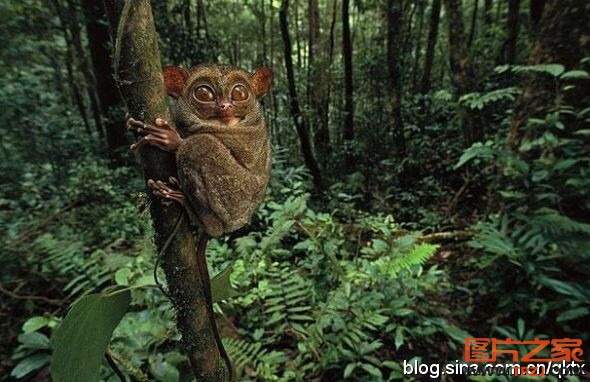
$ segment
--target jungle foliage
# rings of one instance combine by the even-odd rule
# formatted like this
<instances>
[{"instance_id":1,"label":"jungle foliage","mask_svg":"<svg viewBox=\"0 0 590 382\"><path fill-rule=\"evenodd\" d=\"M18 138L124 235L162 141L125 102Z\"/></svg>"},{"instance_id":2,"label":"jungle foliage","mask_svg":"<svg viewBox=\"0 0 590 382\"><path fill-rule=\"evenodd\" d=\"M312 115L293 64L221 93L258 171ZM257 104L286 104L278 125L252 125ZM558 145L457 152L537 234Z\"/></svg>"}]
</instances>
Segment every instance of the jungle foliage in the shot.
<instances>
[{"instance_id":1,"label":"jungle foliage","mask_svg":"<svg viewBox=\"0 0 590 382\"><path fill-rule=\"evenodd\" d=\"M465 337L578 338L590 344L590 51L589 8L585 1L485 0L308 0L171 0L152 2L163 63L187 66L204 62L226 62L252 70L260 66L272 66L276 81L263 103L273 146L273 170L267 197L247 228L211 242L207 254L212 275L222 274L214 286L218 327L241 381L387 381L403 379L402 360L447 364L462 359ZM191 381L193 377L181 344L163 273L158 267L141 168L127 147L134 137L124 129L124 106L109 76L111 46L108 14L99 2L88 0L0 0L1 43L0 106L4 116L0 145L0 231L3 241L0 257L0 379L11 381L41 381L53 379L65 381L55 348L68 349L70 360L80 356L102 381ZM106 356L89 360L68 340L76 329L63 319L75 301L80 305L69 313L87 318L111 337L106 343L89 334L87 348L106 349Z\"/></svg>"}]
</instances>

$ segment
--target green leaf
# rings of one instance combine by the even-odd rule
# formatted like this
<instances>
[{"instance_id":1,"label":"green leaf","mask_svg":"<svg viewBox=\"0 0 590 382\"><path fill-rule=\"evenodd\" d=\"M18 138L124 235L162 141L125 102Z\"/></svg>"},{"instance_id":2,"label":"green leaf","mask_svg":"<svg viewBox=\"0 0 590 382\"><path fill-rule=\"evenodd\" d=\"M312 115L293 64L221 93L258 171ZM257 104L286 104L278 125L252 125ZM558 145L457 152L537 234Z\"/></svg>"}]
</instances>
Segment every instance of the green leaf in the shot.
<instances>
[{"instance_id":1,"label":"green leaf","mask_svg":"<svg viewBox=\"0 0 590 382\"><path fill-rule=\"evenodd\" d=\"M588 308L584 307L580 307L572 309L563 312L557 316L556 320L558 321L556 322L563 322L572 320L586 316L590 315L590 311Z\"/></svg>"},{"instance_id":2,"label":"green leaf","mask_svg":"<svg viewBox=\"0 0 590 382\"><path fill-rule=\"evenodd\" d=\"M588 72L583 70L572 70L566 72L562 74L560 78L563 79L585 79L590 77Z\"/></svg>"},{"instance_id":3,"label":"green leaf","mask_svg":"<svg viewBox=\"0 0 590 382\"><path fill-rule=\"evenodd\" d=\"M539 65L536 65L528 67L524 67L526 71L529 67L531 71L542 72L550 74L555 77L559 76L565 71L565 67L563 65L559 64L543 64Z\"/></svg>"},{"instance_id":4,"label":"green leaf","mask_svg":"<svg viewBox=\"0 0 590 382\"><path fill-rule=\"evenodd\" d=\"M521 339L526 339L524 338L525 328L525 323L523 319L521 318L520 317L517 321L517 330L518 338Z\"/></svg>"},{"instance_id":5,"label":"green leaf","mask_svg":"<svg viewBox=\"0 0 590 382\"><path fill-rule=\"evenodd\" d=\"M153 286L157 285L153 275L154 274L149 274L143 276L136 280L133 284L134 287Z\"/></svg>"},{"instance_id":6,"label":"green leaf","mask_svg":"<svg viewBox=\"0 0 590 382\"><path fill-rule=\"evenodd\" d=\"M263 336L265 331L264 328L257 328L252 335L252 337L255 341L259 341Z\"/></svg>"},{"instance_id":7,"label":"green leaf","mask_svg":"<svg viewBox=\"0 0 590 382\"><path fill-rule=\"evenodd\" d=\"M558 280L544 277L539 280L541 284L542 284L558 293L575 298L575 299L583 301L589 301L588 297L575 286L570 283L565 282Z\"/></svg>"},{"instance_id":8,"label":"green leaf","mask_svg":"<svg viewBox=\"0 0 590 382\"><path fill-rule=\"evenodd\" d=\"M344 378L346 378L350 377L350 376L355 369L356 368L356 364L354 363L352 363L347 365L344 371Z\"/></svg>"},{"instance_id":9,"label":"green leaf","mask_svg":"<svg viewBox=\"0 0 590 382\"><path fill-rule=\"evenodd\" d=\"M119 268L115 274L115 280L118 285L128 286L129 282L128 278L131 273L131 270L128 268L121 268L120 270Z\"/></svg>"},{"instance_id":10,"label":"green leaf","mask_svg":"<svg viewBox=\"0 0 590 382\"><path fill-rule=\"evenodd\" d=\"M129 290L116 287L98 294L91 294L83 297L76 301L61 324L55 331L52 337L53 355L51 366L51 373L55 382L75 382L82 381L91 382L98 381L101 362L114 330L126 312L130 302L131 295Z\"/></svg>"},{"instance_id":11,"label":"green leaf","mask_svg":"<svg viewBox=\"0 0 590 382\"><path fill-rule=\"evenodd\" d=\"M24 333L29 333L37 331L39 329L48 325L51 320L49 318L42 316L36 316L30 318L24 323L22 328Z\"/></svg>"},{"instance_id":12,"label":"green leaf","mask_svg":"<svg viewBox=\"0 0 590 382\"><path fill-rule=\"evenodd\" d=\"M578 159L565 159L557 162L554 167L555 170L562 170L567 169L571 167L578 162Z\"/></svg>"},{"instance_id":13,"label":"green leaf","mask_svg":"<svg viewBox=\"0 0 590 382\"><path fill-rule=\"evenodd\" d=\"M380 370L376 367L372 365L367 363L363 363L360 367L370 374L381 379L382 379L382 374Z\"/></svg>"},{"instance_id":14,"label":"green leaf","mask_svg":"<svg viewBox=\"0 0 590 382\"><path fill-rule=\"evenodd\" d=\"M49 363L50 359L50 354L45 354L37 353L25 358L21 360L11 372L10 376L14 377L18 379L22 378L32 372L39 369Z\"/></svg>"},{"instance_id":15,"label":"green leaf","mask_svg":"<svg viewBox=\"0 0 590 382\"><path fill-rule=\"evenodd\" d=\"M238 295L237 291L231 287L230 277L233 271L233 267L231 265L211 279L211 289L212 299L213 303L221 301Z\"/></svg>"},{"instance_id":16,"label":"green leaf","mask_svg":"<svg viewBox=\"0 0 590 382\"><path fill-rule=\"evenodd\" d=\"M500 65L502 66L497 66L494 70L495 72L500 74L505 72L511 69L509 65Z\"/></svg>"},{"instance_id":17,"label":"green leaf","mask_svg":"<svg viewBox=\"0 0 590 382\"><path fill-rule=\"evenodd\" d=\"M464 343L466 337L467 338L474 337L470 333L450 323L446 319L439 317L434 317L427 320L438 326L443 330L448 337L459 343Z\"/></svg>"},{"instance_id":18,"label":"green leaf","mask_svg":"<svg viewBox=\"0 0 590 382\"><path fill-rule=\"evenodd\" d=\"M173 365L167 361L162 359L161 355L159 353L158 357L150 357L150 372L153 374L157 381L168 382L178 382L180 378L180 374L177 368Z\"/></svg>"},{"instance_id":19,"label":"green leaf","mask_svg":"<svg viewBox=\"0 0 590 382\"><path fill-rule=\"evenodd\" d=\"M455 170L459 168L469 161L475 158L493 158L494 151L490 146L485 146L478 142L474 144L463 152L458 162L454 167Z\"/></svg>"},{"instance_id":20,"label":"green leaf","mask_svg":"<svg viewBox=\"0 0 590 382\"><path fill-rule=\"evenodd\" d=\"M28 333L22 334L18 336L18 340L25 348L32 349L50 349L51 347L49 339L44 334L37 332Z\"/></svg>"},{"instance_id":21,"label":"green leaf","mask_svg":"<svg viewBox=\"0 0 590 382\"><path fill-rule=\"evenodd\" d=\"M537 171L533 172L531 179L534 182L539 182L547 178L549 174L548 171L544 170L539 170L541 171Z\"/></svg>"},{"instance_id":22,"label":"green leaf","mask_svg":"<svg viewBox=\"0 0 590 382\"><path fill-rule=\"evenodd\" d=\"M404 342L404 338L403 327L399 326L398 326L396 330L396 332L394 342L396 350L398 350L400 347Z\"/></svg>"}]
</instances>

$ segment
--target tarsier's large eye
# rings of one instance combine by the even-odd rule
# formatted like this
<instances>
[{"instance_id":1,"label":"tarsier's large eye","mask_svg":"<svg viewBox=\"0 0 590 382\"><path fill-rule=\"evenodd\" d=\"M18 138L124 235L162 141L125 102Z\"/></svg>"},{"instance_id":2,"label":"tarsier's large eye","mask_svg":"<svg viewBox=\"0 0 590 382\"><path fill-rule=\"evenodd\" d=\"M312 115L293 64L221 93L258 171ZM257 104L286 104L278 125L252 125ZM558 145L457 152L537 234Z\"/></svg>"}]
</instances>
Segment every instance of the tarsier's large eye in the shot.
<instances>
[{"instance_id":1,"label":"tarsier's large eye","mask_svg":"<svg viewBox=\"0 0 590 382\"><path fill-rule=\"evenodd\" d=\"M243 101L247 100L249 96L246 87L242 85L237 85L232 89L231 96L232 100L237 101Z\"/></svg>"},{"instance_id":2,"label":"tarsier's large eye","mask_svg":"<svg viewBox=\"0 0 590 382\"><path fill-rule=\"evenodd\" d=\"M196 88L193 94L196 100L203 102L211 102L215 100L215 96L212 89L207 86L203 85L201 85Z\"/></svg>"}]
</instances>

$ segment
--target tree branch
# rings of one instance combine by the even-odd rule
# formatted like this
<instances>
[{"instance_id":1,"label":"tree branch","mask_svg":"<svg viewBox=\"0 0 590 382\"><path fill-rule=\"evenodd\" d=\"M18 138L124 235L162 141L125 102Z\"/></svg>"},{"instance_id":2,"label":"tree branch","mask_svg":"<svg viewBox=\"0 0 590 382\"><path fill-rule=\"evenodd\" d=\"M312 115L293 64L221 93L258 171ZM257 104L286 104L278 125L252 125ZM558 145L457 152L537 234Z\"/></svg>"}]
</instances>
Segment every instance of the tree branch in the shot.
<instances>
[{"instance_id":1,"label":"tree branch","mask_svg":"<svg viewBox=\"0 0 590 382\"><path fill-rule=\"evenodd\" d=\"M177 324L182 337L182 341L197 380L201 382L227 380L229 373L221 359L211 323L208 316L203 284L198 271L195 250L196 241L191 232L186 219L181 220L176 236L162 255L162 266L166 275L170 297L177 311ZM170 120L170 114L166 101L156 32L149 0L127 0L121 12L115 45L115 76L131 116L136 119L153 122L158 117ZM145 146L140 152L143 171L146 179L166 180L171 176L176 176L175 156L149 146ZM151 215L155 232L155 241L160 253L180 214L184 213L178 205L165 205L160 199L151 197Z\"/></svg>"}]
</instances>

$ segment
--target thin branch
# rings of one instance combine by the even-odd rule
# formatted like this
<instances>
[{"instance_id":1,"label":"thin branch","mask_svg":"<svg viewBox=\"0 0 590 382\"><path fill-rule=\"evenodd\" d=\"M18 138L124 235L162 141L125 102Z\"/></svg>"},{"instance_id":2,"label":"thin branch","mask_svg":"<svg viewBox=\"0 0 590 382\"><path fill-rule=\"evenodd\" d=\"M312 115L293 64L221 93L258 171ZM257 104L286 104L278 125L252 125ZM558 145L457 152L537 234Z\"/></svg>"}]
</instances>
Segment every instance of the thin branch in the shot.
<instances>
[{"instance_id":1,"label":"thin branch","mask_svg":"<svg viewBox=\"0 0 590 382\"><path fill-rule=\"evenodd\" d=\"M52 299L48 298L44 296L28 295L20 295L8 290L7 290L0 286L0 292L10 297L15 299L28 300L38 300L46 302L53 305L62 305L64 302L64 300Z\"/></svg>"}]
</instances>

